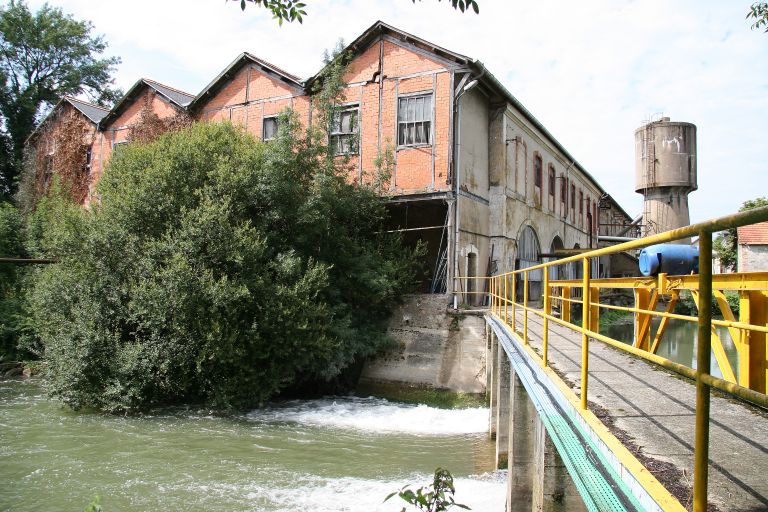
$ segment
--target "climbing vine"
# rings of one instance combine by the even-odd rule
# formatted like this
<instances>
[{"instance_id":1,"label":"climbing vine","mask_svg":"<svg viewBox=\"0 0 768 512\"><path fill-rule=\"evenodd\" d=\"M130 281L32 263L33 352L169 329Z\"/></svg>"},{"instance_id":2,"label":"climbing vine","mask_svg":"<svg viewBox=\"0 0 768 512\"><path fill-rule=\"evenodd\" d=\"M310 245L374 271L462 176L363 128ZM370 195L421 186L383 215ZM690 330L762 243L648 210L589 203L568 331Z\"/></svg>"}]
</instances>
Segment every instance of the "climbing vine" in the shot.
<instances>
[{"instance_id":1,"label":"climbing vine","mask_svg":"<svg viewBox=\"0 0 768 512\"><path fill-rule=\"evenodd\" d=\"M175 132L190 126L192 124L192 120L186 112L179 112L175 115L162 120L154 111L152 107L153 96L148 95L145 99L144 105L141 109L138 122L131 126L129 130L128 140L132 142L137 142L143 144L151 143L164 133L171 132Z\"/></svg>"},{"instance_id":2,"label":"climbing vine","mask_svg":"<svg viewBox=\"0 0 768 512\"><path fill-rule=\"evenodd\" d=\"M50 192L54 174L56 174L62 194L78 204L84 202L88 194L90 183L90 152L95 136L95 130L78 112L71 108L64 110L53 119L41 126L34 142L30 147L26 156L24 169L22 173L17 200L23 211L32 211L39 199Z\"/></svg>"}]
</instances>

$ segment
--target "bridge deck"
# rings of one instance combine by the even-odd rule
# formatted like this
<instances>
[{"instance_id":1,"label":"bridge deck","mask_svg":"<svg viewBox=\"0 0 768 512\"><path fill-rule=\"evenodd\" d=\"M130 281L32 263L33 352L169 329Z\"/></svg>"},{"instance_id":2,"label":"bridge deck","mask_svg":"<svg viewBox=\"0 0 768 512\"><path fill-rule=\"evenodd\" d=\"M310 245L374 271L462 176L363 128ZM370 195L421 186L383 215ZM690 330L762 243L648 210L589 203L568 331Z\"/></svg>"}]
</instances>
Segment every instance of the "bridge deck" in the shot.
<instances>
[{"instance_id":1,"label":"bridge deck","mask_svg":"<svg viewBox=\"0 0 768 512\"><path fill-rule=\"evenodd\" d=\"M695 386L688 381L635 357L594 340L590 344L588 397L592 411L602 419L614 433L679 500L685 507L690 507L692 482L695 407ZM768 511L768 412L713 394L711 405L709 489L710 503L716 504L721 511ZM578 394L580 377L581 335L550 321L549 352L550 364ZM529 312L528 321L529 339L532 347L541 352L542 319ZM518 310L516 330L522 331L523 312Z\"/></svg>"}]
</instances>

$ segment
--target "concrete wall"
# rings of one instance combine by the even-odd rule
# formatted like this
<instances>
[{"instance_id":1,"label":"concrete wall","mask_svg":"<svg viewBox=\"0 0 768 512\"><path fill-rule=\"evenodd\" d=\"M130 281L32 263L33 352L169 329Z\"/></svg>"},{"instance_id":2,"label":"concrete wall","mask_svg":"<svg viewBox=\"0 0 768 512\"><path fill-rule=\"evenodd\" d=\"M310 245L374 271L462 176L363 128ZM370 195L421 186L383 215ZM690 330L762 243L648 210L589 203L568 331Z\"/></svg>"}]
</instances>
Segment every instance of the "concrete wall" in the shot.
<instances>
[{"instance_id":1,"label":"concrete wall","mask_svg":"<svg viewBox=\"0 0 768 512\"><path fill-rule=\"evenodd\" d=\"M468 255L476 253L480 274L489 267L493 274L515 269L520 234L529 225L538 237L539 252L549 252L555 237L559 237L565 248L597 246L598 202L601 192L594 183L561 154L552 142L510 105L493 106L478 87L461 96L458 141L458 237L456 271L458 276L467 276ZM534 161L541 161L541 186L536 186ZM577 201L584 199L571 208L571 185ZM567 184L565 201L560 187L564 180ZM550 169L554 174L554 187L550 182ZM588 221L587 212L591 213L592 223Z\"/></svg>"},{"instance_id":2,"label":"concrete wall","mask_svg":"<svg viewBox=\"0 0 768 512\"><path fill-rule=\"evenodd\" d=\"M377 384L389 387L393 385L414 386L443 389L455 392L479 394L485 392L485 322L481 316L449 315L446 310L451 298L446 295L420 295L411 295L407 301L393 313L388 332L398 343L397 347L382 356L366 363L361 376L361 383L367 390L376 389Z\"/></svg>"}]
</instances>

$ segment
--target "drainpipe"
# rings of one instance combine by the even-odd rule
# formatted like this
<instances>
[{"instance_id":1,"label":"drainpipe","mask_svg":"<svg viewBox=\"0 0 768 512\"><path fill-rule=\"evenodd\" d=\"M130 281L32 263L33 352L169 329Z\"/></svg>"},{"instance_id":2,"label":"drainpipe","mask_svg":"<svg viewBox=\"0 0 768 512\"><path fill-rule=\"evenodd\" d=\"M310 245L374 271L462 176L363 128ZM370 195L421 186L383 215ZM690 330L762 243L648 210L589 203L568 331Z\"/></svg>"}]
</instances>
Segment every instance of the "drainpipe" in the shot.
<instances>
[{"instance_id":1,"label":"drainpipe","mask_svg":"<svg viewBox=\"0 0 768 512\"><path fill-rule=\"evenodd\" d=\"M460 181L460 145L461 135L460 130L461 104L460 99L465 92L475 87L479 83L479 79L486 73L483 67L481 73L474 78L470 80L472 75L468 72L462 79L457 87L458 91L451 91L454 98L453 111L453 131L452 150L454 154L453 160L454 164L452 176L454 188L454 246L453 250L454 256L454 266L453 273L454 279L458 275L459 261L458 246L459 248L460 212L460 203L459 199ZM454 294L454 305L457 302L456 291L455 287L452 283L452 287Z\"/></svg>"}]
</instances>

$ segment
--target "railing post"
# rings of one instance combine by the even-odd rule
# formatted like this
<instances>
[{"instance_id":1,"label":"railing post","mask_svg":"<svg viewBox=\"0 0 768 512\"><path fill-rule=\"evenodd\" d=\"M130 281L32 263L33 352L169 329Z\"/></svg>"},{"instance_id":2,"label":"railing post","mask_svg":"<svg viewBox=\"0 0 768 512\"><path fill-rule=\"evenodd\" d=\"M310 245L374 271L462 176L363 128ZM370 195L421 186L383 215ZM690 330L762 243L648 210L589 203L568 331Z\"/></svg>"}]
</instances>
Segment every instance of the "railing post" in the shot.
<instances>
[{"instance_id":1,"label":"railing post","mask_svg":"<svg viewBox=\"0 0 768 512\"><path fill-rule=\"evenodd\" d=\"M505 325L508 323L508 301L507 278L507 274L502 274L503 278L503 287L504 309L504 313L503 315Z\"/></svg>"},{"instance_id":2,"label":"railing post","mask_svg":"<svg viewBox=\"0 0 768 512\"><path fill-rule=\"evenodd\" d=\"M587 410L588 388L588 375L589 339L585 331L590 328L590 269L589 258L583 258L582 301L582 324L581 328L582 336L582 352L580 405L583 410Z\"/></svg>"},{"instance_id":3,"label":"railing post","mask_svg":"<svg viewBox=\"0 0 768 512\"><path fill-rule=\"evenodd\" d=\"M512 325L511 323L513 333L516 332L516 302L515 304L516 298L516 278L517 274L513 272L512 277Z\"/></svg>"},{"instance_id":4,"label":"railing post","mask_svg":"<svg viewBox=\"0 0 768 512\"><path fill-rule=\"evenodd\" d=\"M707 508L708 480L708 462L709 440L710 388L703 380L703 376L710 374L711 340L712 260L712 236L710 232L700 231L699 236L699 307L697 349L696 388L696 417L695 426L693 512L706 512Z\"/></svg>"},{"instance_id":5,"label":"railing post","mask_svg":"<svg viewBox=\"0 0 768 512\"><path fill-rule=\"evenodd\" d=\"M524 297L523 304L524 308L523 327L523 336L524 344L528 346L528 306L529 284L529 280L528 271L524 269Z\"/></svg>"},{"instance_id":6,"label":"railing post","mask_svg":"<svg viewBox=\"0 0 768 512\"><path fill-rule=\"evenodd\" d=\"M543 309L544 313L543 322L542 346L543 352L542 354L543 366L548 366L548 326L549 320L547 315L551 315L551 305L549 283L549 268L543 268L544 275L543 278Z\"/></svg>"},{"instance_id":7,"label":"railing post","mask_svg":"<svg viewBox=\"0 0 768 512\"><path fill-rule=\"evenodd\" d=\"M571 290L570 285L561 287L561 319L566 322L571 323L571 304L570 300L571 296Z\"/></svg>"},{"instance_id":8,"label":"railing post","mask_svg":"<svg viewBox=\"0 0 768 512\"><path fill-rule=\"evenodd\" d=\"M491 298L493 306L492 310L494 313L498 313L498 300L496 290L497 285L498 285L496 277L490 277L489 289L491 292Z\"/></svg>"}]
</instances>

